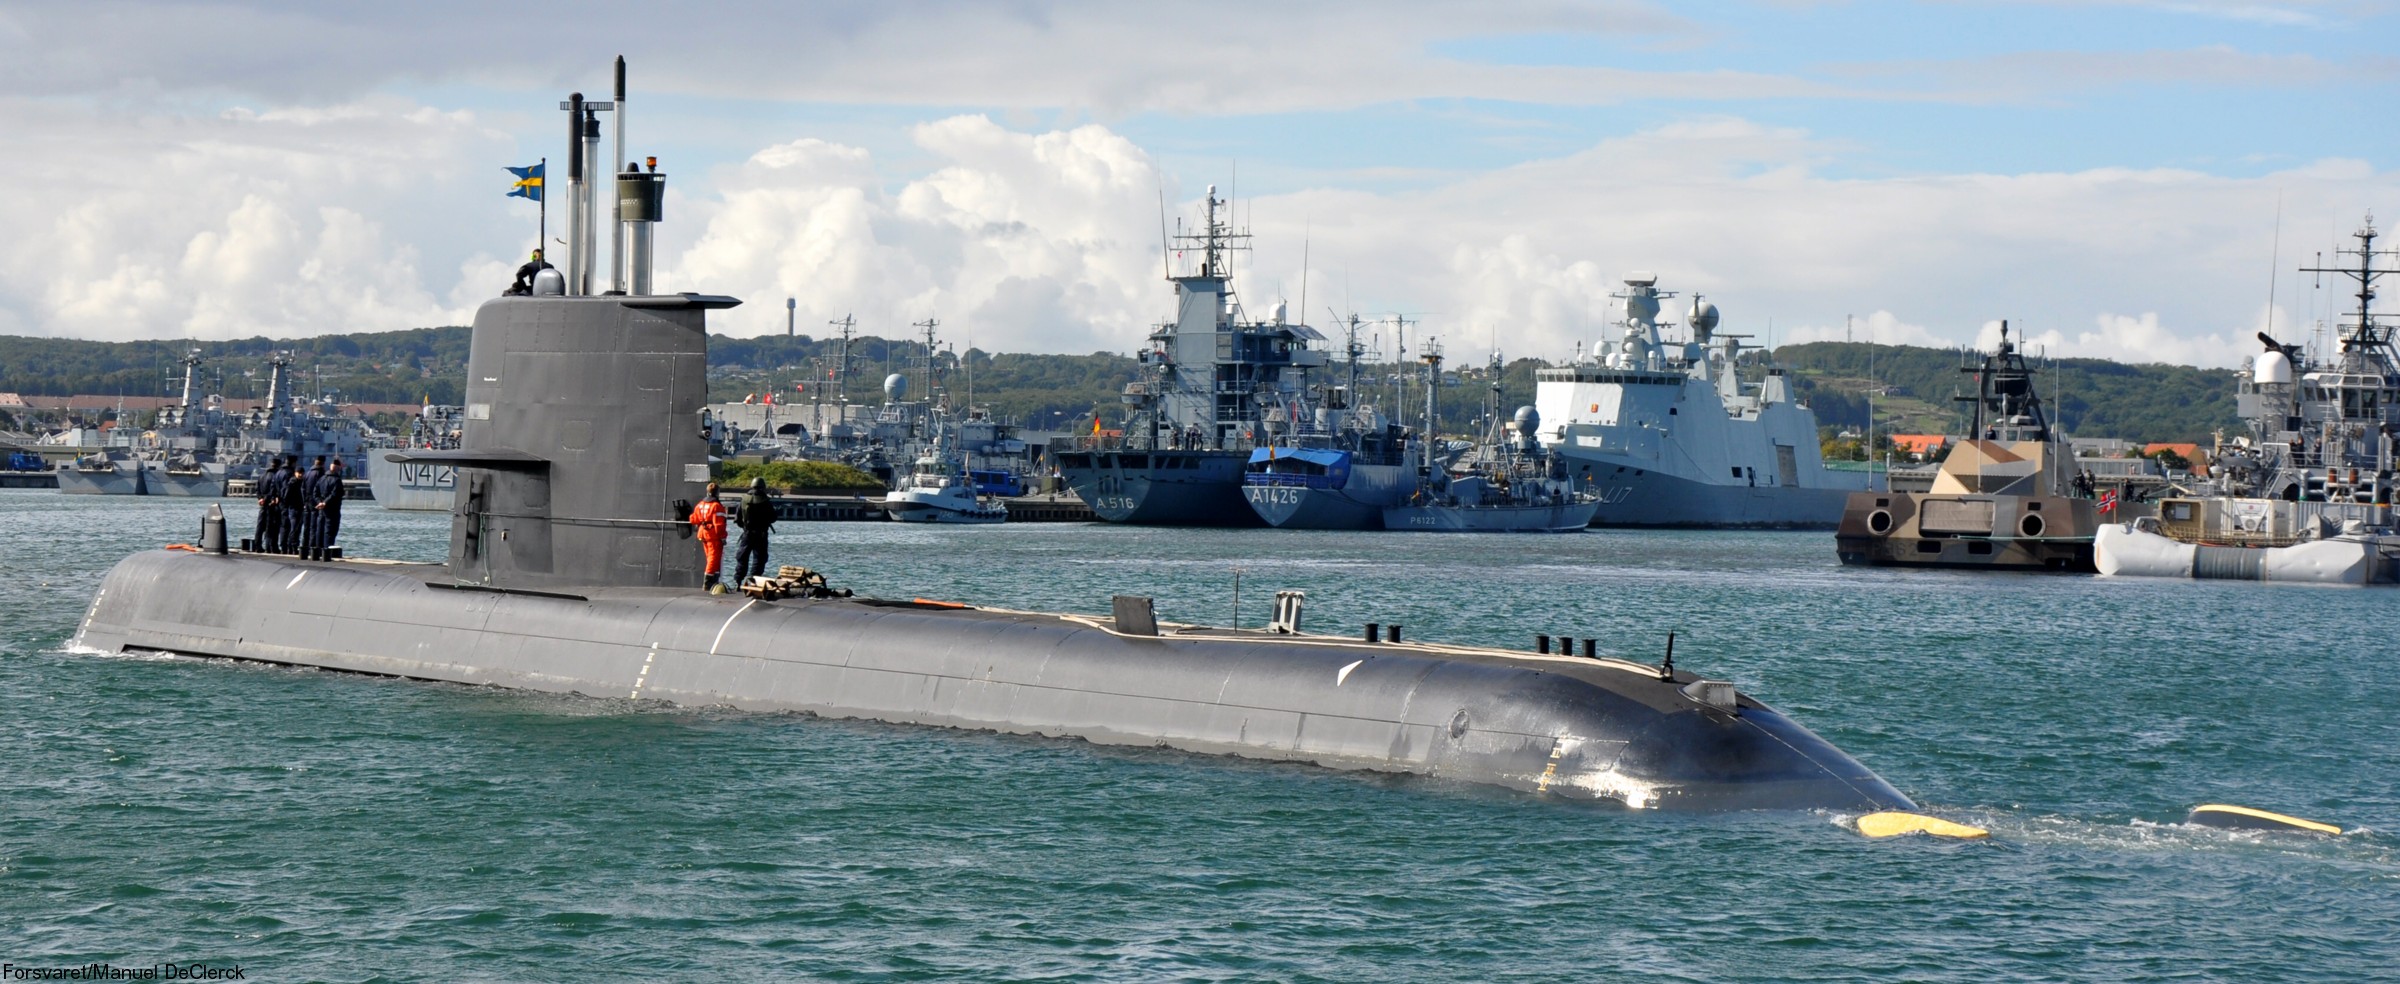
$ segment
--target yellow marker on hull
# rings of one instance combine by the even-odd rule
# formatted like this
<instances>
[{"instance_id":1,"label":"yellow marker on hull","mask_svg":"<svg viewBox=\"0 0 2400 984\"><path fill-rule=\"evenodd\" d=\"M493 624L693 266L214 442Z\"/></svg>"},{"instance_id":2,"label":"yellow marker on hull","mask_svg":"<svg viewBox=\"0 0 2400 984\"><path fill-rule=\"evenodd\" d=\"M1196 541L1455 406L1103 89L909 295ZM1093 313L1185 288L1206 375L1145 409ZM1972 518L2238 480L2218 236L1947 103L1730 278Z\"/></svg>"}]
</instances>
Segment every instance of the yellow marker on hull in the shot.
<instances>
[{"instance_id":1,"label":"yellow marker on hull","mask_svg":"<svg viewBox=\"0 0 2400 984\"><path fill-rule=\"evenodd\" d=\"M2225 829L2300 832L2339 835L2343 831L2336 826L2276 813L2239 806L2219 804L2206 804L2194 808L2187 817L2187 824Z\"/></svg>"},{"instance_id":2,"label":"yellow marker on hull","mask_svg":"<svg viewBox=\"0 0 2400 984\"><path fill-rule=\"evenodd\" d=\"M1919 814L1891 811L1863 815L1856 822L1856 827L1862 835L1872 838L1881 838L1904 834L1920 833L1932 836L1965 839L1985 838L1989 836L1988 831Z\"/></svg>"}]
</instances>

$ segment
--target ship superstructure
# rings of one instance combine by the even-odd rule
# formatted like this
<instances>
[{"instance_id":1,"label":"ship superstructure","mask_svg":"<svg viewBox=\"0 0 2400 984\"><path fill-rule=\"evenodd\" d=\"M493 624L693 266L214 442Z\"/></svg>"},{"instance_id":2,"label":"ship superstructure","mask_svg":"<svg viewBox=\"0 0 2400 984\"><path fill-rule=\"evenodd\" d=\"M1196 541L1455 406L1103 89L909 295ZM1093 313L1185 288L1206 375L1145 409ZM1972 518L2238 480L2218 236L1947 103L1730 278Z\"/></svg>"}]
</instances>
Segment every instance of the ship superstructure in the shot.
<instances>
[{"instance_id":1,"label":"ship superstructure","mask_svg":"<svg viewBox=\"0 0 2400 984\"><path fill-rule=\"evenodd\" d=\"M2336 250L2337 262L2354 258L2355 264L2302 268L2304 272L2339 274L2354 282L2357 307L2337 325L2338 350L2313 357L2301 345L2283 344L2263 331L2259 336L2266 347L2238 376L2237 411L2248 423L2249 439L2219 449L2213 474L2222 493L2233 496L2315 502L2390 503L2393 493L2396 444L2400 444L2400 358L2395 358L2391 317L2373 312L2376 280L2394 272L2386 263L2400 251L2374 248L2378 235L2371 213L2356 233L2357 249Z\"/></svg>"},{"instance_id":2,"label":"ship superstructure","mask_svg":"<svg viewBox=\"0 0 2400 984\"><path fill-rule=\"evenodd\" d=\"M1536 404L1542 444L1563 458L1573 482L1600 500L1593 525L1657 527L1830 527L1839 520L1847 493L1865 488L1864 477L1828 470L1822 463L1815 413L1794 398L1782 369L1770 365L1758 384L1741 378L1741 336L1717 331L1721 316L1715 304L1695 296L1687 314L1689 340L1671 341L1657 315L1674 292L1657 290L1655 275L1639 271L1623 279L1616 339L1605 339L1568 365L1537 370Z\"/></svg>"}]
</instances>

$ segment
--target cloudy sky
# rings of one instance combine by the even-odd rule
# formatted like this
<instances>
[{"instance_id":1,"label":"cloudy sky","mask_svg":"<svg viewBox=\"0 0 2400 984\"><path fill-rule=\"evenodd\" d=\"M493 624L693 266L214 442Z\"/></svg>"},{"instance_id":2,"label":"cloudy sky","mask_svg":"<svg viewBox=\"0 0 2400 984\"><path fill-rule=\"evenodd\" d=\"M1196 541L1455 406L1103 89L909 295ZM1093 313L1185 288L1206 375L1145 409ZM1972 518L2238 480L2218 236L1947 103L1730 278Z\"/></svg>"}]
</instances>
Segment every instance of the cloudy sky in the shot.
<instances>
[{"instance_id":1,"label":"cloudy sky","mask_svg":"<svg viewBox=\"0 0 2400 984\"><path fill-rule=\"evenodd\" d=\"M659 239L659 288L736 294L750 302L714 322L735 336L783 331L787 296L806 334L847 313L878 335L936 316L952 341L1007 351L1128 351L1171 309L1160 256L1161 211L1189 222L1207 185L1232 195L1255 248L1238 259L1236 288L1255 314L1282 300L1314 322L1405 315L1453 347L1560 358L1599 332L1613 286L1634 269L1719 303L1731 329L1780 342L1841 337L1921 344L1971 344L2006 317L2058 354L2224 366L2255 349L2258 328L2298 337L2343 300L2299 271L2376 211L2400 220L2400 11L2380 0L1773 2L1040 2L195 4L0 3L0 126L9 148L11 234L0 238L0 333L105 339L285 336L465 323L536 241L535 207L508 197L506 166L548 157L563 176L566 92L604 95L614 55L631 62L630 151L659 157L673 189Z\"/></svg>"}]
</instances>

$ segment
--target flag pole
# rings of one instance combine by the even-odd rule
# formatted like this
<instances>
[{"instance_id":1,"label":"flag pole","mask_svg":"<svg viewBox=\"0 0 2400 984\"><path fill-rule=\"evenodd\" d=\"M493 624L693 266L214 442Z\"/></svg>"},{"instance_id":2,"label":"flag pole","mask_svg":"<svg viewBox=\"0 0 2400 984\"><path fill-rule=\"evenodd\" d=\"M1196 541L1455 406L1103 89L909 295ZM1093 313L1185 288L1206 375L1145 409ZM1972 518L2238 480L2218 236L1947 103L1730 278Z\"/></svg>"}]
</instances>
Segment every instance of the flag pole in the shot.
<instances>
[{"instance_id":1,"label":"flag pole","mask_svg":"<svg viewBox=\"0 0 2400 984\"><path fill-rule=\"evenodd\" d=\"M537 200L537 208L539 216L539 224L537 234L537 249L541 249L546 253L546 209L547 189L546 156L540 159L540 166L544 176L543 193Z\"/></svg>"}]
</instances>

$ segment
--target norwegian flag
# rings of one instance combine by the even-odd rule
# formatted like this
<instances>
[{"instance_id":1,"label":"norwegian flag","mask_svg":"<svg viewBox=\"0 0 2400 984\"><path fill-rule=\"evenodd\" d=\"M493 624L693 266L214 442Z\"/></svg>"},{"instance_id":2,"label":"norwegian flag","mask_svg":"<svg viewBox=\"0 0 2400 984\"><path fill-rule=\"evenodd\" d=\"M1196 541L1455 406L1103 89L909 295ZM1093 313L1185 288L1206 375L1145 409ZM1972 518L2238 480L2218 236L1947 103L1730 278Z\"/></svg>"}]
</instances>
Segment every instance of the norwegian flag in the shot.
<instances>
[{"instance_id":1,"label":"norwegian flag","mask_svg":"<svg viewBox=\"0 0 2400 984\"><path fill-rule=\"evenodd\" d=\"M2102 513L2110 513L2116 509L2118 502L2118 494L2116 490L2106 490L2099 495L2097 506L2097 510Z\"/></svg>"}]
</instances>

